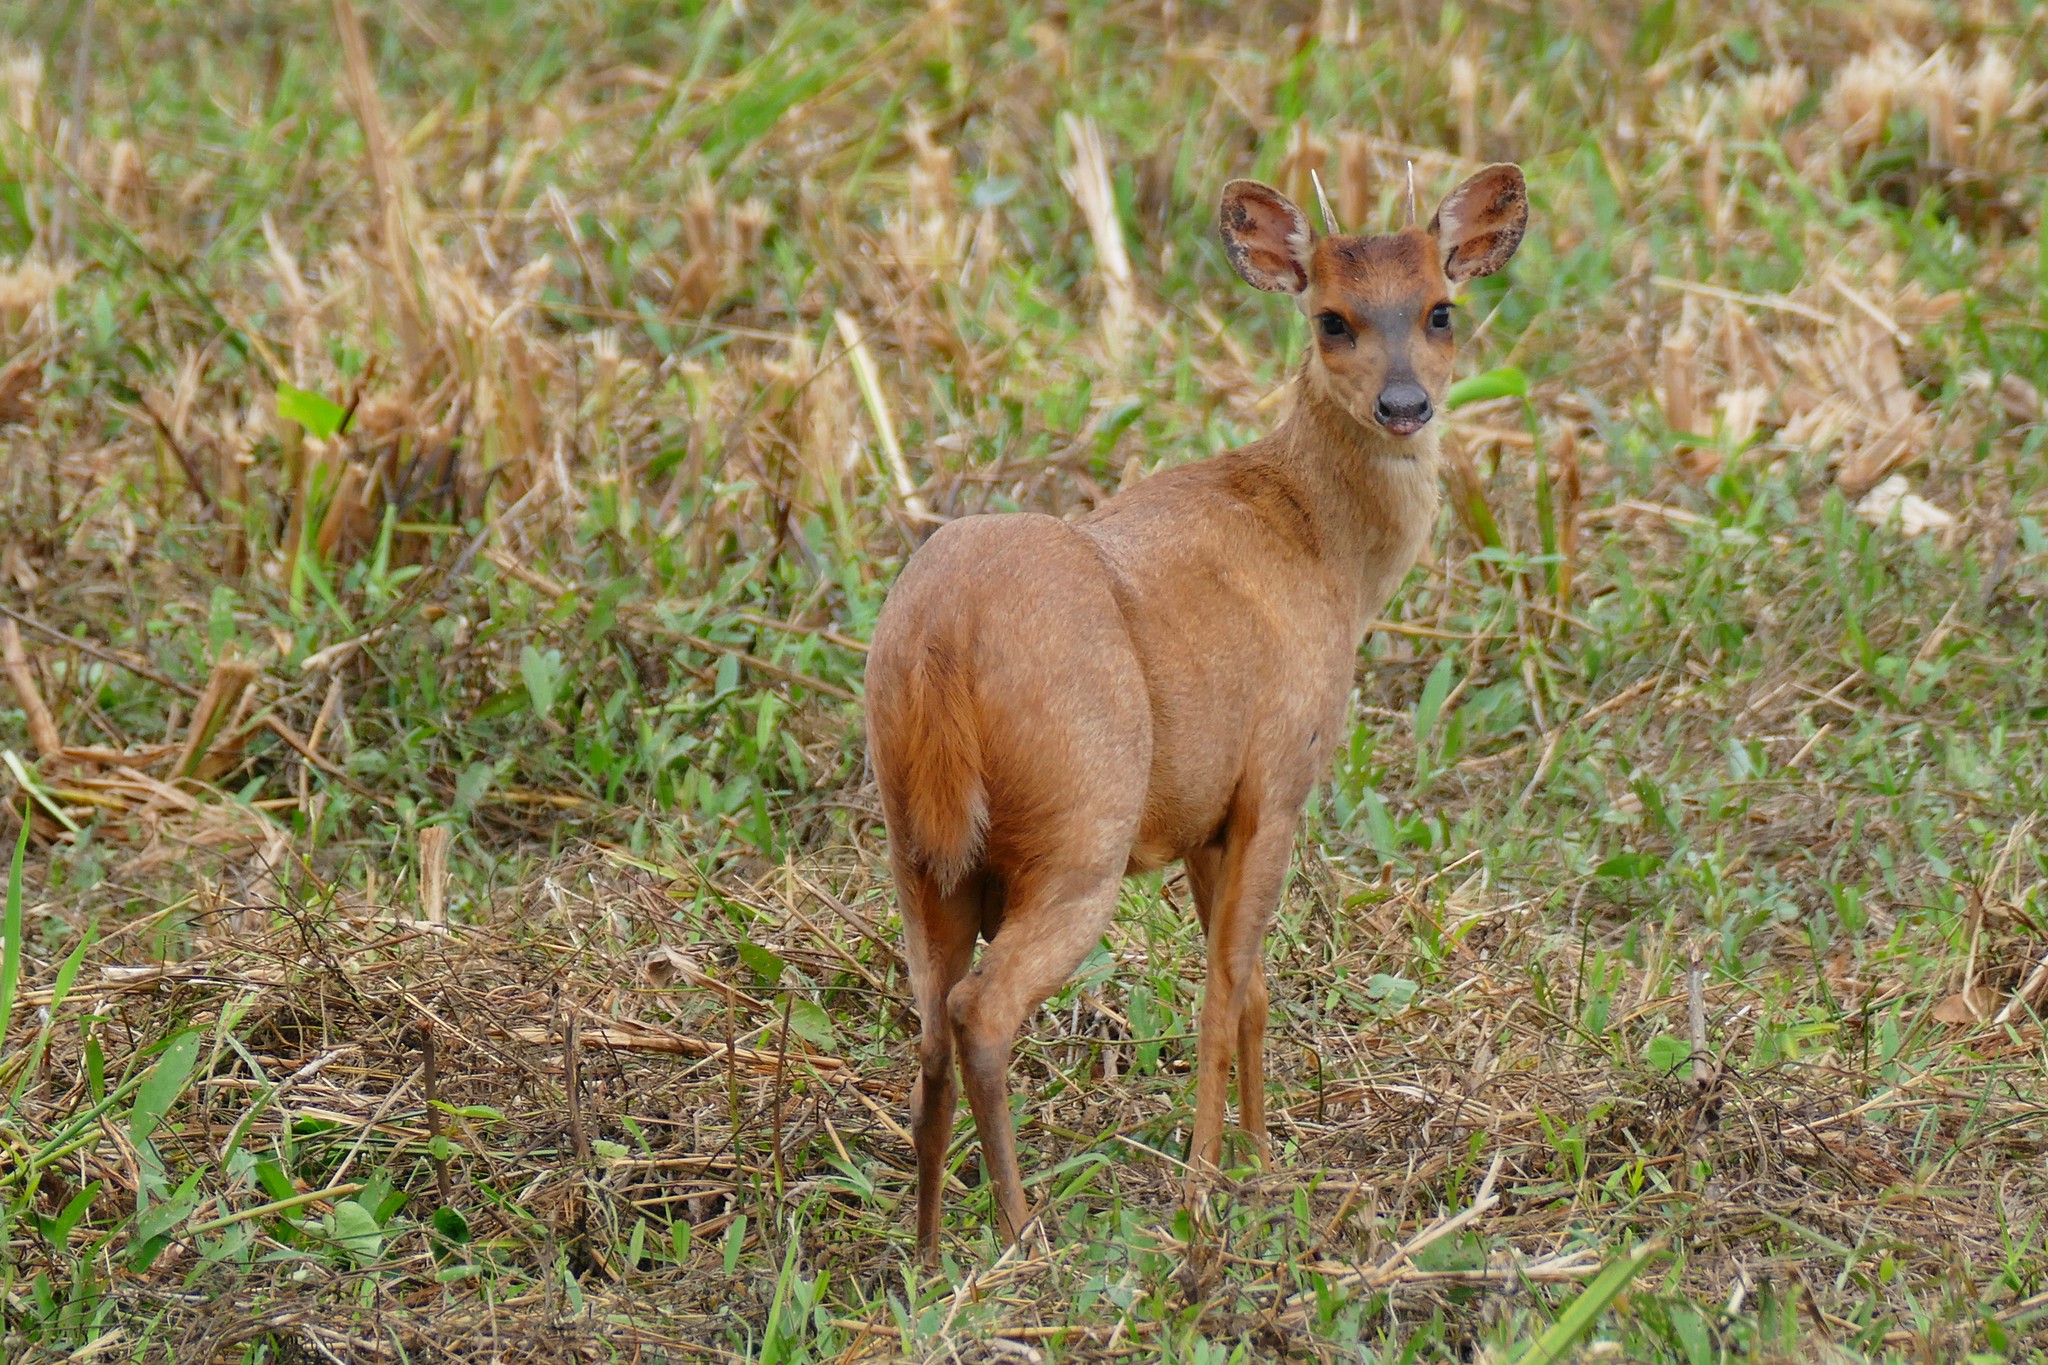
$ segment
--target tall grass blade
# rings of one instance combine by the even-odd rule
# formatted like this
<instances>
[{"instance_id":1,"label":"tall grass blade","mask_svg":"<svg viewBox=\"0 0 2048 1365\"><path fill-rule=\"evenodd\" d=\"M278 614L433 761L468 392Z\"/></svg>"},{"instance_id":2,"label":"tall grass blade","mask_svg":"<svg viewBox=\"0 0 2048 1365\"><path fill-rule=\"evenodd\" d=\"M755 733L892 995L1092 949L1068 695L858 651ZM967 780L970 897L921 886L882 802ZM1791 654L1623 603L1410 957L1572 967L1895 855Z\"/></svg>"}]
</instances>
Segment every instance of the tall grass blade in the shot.
<instances>
[{"instance_id":1,"label":"tall grass blade","mask_svg":"<svg viewBox=\"0 0 2048 1365\"><path fill-rule=\"evenodd\" d=\"M874 424L885 472L898 499L912 514L922 518L926 510L909 470L886 396L858 319L845 310L838 310L834 319L856 378L857 386Z\"/></svg>"},{"instance_id":2,"label":"tall grass blade","mask_svg":"<svg viewBox=\"0 0 2048 1365\"><path fill-rule=\"evenodd\" d=\"M1543 445L1541 424L1535 406L1525 394L1521 401L1525 423L1531 438L1531 454L1535 475L1535 510L1541 553L1545 557L1544 576L1549 593L1553 600L1561 599L1561 571L1558 559L1560 534L1548 458Z\"/></svg>"},{"instance_id":3,"label":"tall grass blade","mask_svg":"<svg viewBox=\"0 0 2048 1365\"><path fill-rule=\"evenodd\" d=\"M1546 1332L1515 1360L1515 1365L1555 1365L1584 1336L1595 1326L1601 1316L1652 1258L1664 1249L1664 1239L1653 1238L1628 1255L1609 1263L1600 1273L1566 1308Z\"/></svg>"},{"instance_id":4,"label":"tall grass blade","mask_svg":"<svg viewBox=\"0 0 2048 1365\"><path fill-rule=\"evenodd\" d=\"M25 803L21 813L21 830L10 862L4 911L0 918L0 936L4 936L4 945L0 945L0 1057L4 1057L21 962L23 881L26 850L30 833L31 807Z\"/></svg>"},{"instance_id":5,"label":"tall grass blade","mask_svg":"<svg viewBox=\"0 0 2048 1365\"><path fill-rule=\"evenodd\" d=\"M139 1088L130 1115L130 1137L139 1144L147 1140L161 1122L171 1106L183 1091L197 1057L201 1039L199 1030L188 1030L177 1037L165 1048L152 1072Z\"/></svg>"}]
</instances>

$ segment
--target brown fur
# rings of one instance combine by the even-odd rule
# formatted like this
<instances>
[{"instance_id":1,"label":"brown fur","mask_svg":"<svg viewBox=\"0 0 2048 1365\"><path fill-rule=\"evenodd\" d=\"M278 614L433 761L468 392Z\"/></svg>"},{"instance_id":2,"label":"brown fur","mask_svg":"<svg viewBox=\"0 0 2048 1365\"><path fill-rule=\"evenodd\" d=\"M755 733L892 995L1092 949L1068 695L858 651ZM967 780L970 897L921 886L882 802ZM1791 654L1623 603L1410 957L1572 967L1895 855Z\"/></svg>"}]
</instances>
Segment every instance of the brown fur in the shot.
<instances>
[{"instance_id":1,"label":"brown fur","mask_svg":"<svg viewBox=\"0 0 2048 1365\"><path fill-rule=\"evenodd\" d=\"M884 789L887 825L904 831L904 840L944 891L951 891L970 869L981 850L988 816L987 788L982 774L980 740L970 680L963 672L952 640L928 640L911 663L906 687L884 693L872 703L870 723L894 732L921 735L922 742L908 750Z\"/></svg>"},{"instance_id":2,"label":"brown fur","mask_svg":"<svg viewBox=\"0 0 2048 1365\"><path fill-rule=\"evenodd\" d=\"M1275 191L1240 180L1227 188L1219 222L1234 266L1254 286L1299 294L1315 332L1290 417L1272 434L1233 453L1153 474L1075 525L1033 515L967 517L940 530L909 561L878 621L867 670L870 753L882 795L923 1037L912 1110L919 1169L919 1251L935 1259L958 1058L1007 1238L1027 1222L1008 1109L1007 1068L1015 1031L1104 935L1123 876L1182 859L1208 944L1209 974L1199 1028L1191 1161L1197 1176L1218 1166L1228 1073L1237 1064L1242 1124L1263 1156L1270 1152L1263 1115L1264 933L1283 889L1300 809L1343 733L1358 644L1418 553L1437 511L1437 428L1396 436L1372 416L1383 387L1407 376L1439 403L1451 376L1451 336L1426 324L1449 290L1442 265L1466 238L1520 227L1477 213L1454 241L1414 228L1389 237L1311 239L1299 211ZM1344 317L1346 336L1324 336L1322 313ZM970 971L977 933L992 941Z\"/></svg>"}]
</instances>

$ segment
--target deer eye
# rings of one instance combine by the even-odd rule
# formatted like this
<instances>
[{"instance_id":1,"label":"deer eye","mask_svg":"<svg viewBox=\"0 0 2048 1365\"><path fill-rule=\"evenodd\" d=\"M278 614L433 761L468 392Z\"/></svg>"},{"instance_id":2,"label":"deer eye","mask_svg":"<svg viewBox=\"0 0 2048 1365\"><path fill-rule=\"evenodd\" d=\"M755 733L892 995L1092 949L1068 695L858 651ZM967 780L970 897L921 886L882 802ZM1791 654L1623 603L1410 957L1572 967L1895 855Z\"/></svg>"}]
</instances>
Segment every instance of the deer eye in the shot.
<instances>
[{"instance_id":1,"label":"deer eye","mask_svg":"<svg viewBox=\"0 0 2048 1365\"><path fill-rule=\"evenodd\" d=\"M1448 329L1451 324L1451 313L1450 306L1446 303L1441 303L1433 307L1428 318L1429 326L1435 330L1441 330Z\"/></svg>"},{"instance_id":2,"label":"deer eye","mask_svg":"<svg viewBox=\"0 0 2048 1365\"><path fill-rule=\"evenodd\" d=\"M1345 320L1336 312L1325 312L1319 315L1319 323L1322 334L1328 337L1337 338L1348 336L1350 329Z\"/></svg>"}]
</instances>

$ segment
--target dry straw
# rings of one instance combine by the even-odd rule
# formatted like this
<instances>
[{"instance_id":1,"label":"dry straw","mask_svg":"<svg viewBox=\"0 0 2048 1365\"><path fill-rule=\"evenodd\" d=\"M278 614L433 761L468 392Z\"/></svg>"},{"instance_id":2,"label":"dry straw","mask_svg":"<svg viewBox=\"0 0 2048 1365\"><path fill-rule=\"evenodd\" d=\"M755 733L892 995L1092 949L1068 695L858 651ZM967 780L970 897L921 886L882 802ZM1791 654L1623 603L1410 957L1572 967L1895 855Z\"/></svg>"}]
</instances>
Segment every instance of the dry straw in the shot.
<instances>
[{"instance_id":1,"label":"dry straw","mask_svg":"<svg viewBox=\"0 0 2048 1365\"><path fill-rule=\"evenodd\" d=\"M1081 212L1095 250L1095 265L1102 298L1101 326L1105 348L1114 359L1123 357L1138 319L1135 285L1110 171L1108 150L1093 118L1062 114L1059 122L1072 156L1072 164L1062 172L1062 179Z\"/></svg>"}]
</instances>

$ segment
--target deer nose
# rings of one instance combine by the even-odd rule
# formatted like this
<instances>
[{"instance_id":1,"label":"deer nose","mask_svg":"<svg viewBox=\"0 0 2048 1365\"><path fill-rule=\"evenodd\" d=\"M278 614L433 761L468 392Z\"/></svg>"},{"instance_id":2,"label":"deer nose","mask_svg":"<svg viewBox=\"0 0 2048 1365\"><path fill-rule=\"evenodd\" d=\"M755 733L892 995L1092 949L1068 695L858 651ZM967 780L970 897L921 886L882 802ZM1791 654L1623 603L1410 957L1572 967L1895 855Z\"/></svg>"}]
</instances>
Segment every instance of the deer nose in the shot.
<instances>
[{"instance_id":1,"label":"deer nose","mask_svg":"<svg viewBox=\"0 0 2048 1365\"><path fill-rule=\"evenodd\" d=\"M1415 381L1397 381L1384 388L1378 397L1374 416L1380 424L1396 434L1409 435L1420 429L1433 417L1433 408L1427 392Z\"/></svg>"}]
</instances>

